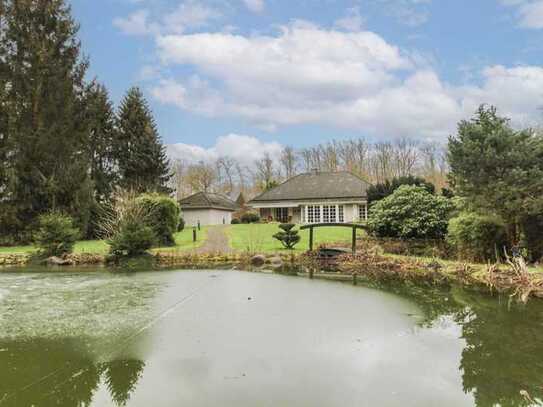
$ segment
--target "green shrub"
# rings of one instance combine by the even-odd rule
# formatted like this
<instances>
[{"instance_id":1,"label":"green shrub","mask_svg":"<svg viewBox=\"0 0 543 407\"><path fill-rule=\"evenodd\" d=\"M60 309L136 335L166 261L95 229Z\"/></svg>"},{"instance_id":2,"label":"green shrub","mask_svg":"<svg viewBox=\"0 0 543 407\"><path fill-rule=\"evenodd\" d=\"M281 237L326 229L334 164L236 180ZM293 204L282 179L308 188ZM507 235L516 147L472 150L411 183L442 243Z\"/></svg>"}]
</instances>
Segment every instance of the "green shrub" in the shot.
<instances>
[{"instance_id":1,"label":"green shrub","mask_svg":"<svg viewBox=\"0 0 543 407\"><path fill-rule=\"evenodd\" d=\"M474 261L479 261L496 260L496 255L501 256L507 241L505 224L499 219L492 216L482 215L472 212L464 212L449 221L447 241L455 250L459 258Z\"/></svg>"},{"instance_id":2,"label":"green shrub","mask_svg":"<svg viewBox=\"0 0 543 407\"><path fill-rule=\"evenodd\" d=\"M286 249L293 249L296 244L302 239L298 234L298 231L292 229L296 226L294 224L284 223L279 225L281 231L273 235L273 237L281 242Z\"/></svg>"},{"instance_id":3,"label":"green shrub","mask_svg":"<svg viewBox=\"0 0 543 407\"><path fill-rule=\"evenodd\" d=\"M406 239L443 239L447 232L448 220L453 207L452 202L447 198L431 194L425 187L402 185L389 196L377 202L372 205L367 224L371 233L378 237L388 237Z\"/></svg>"},{"instance_id":4,"label":"green shrub","mask_svg":"<svg viewBox=\"0 0 543 407\"><path fill-rule=\"evenodd\" d=\"M524 217L521 222L522 230L522 246L527 248L529 260L533 262L540 261L543 259L543 215L530 215Z\"/></svg>"},{"instance_id":5,"label":"green shrub","mask_svg":"<svg viewBox=\"0 0 543 407\"><path fill-rule=\"evenodd\" d=\"M182 232L185 228L185 221L183 217L180 217L179 219L179 223L177 229L178 232Z\"/></svg>"},{"instance_id":6,"label":"green shrub","mask_svg":"<svg viewBox=\"0 0 543 407\"><path fill-rule=\"evenodd\" d=\"M180 217L180 208L178 203L173 199L165 195L153 194L145 194L137 197L137 203L142 205L148 210L150 215L147 219L146 224L154 230L156 238L156 243L160 246L171 246L175 245L175 240L174 236L177 231Z\"/></svg>"},{"instance_id":7,"label":"green shrub","mask_svg":"<svg viewBox=\"0 0 543 407\"><path fill-rule=\"evenodd\" d=\"M387 180L382 183L378 183L370 186L367 191L368 201L370 203L376 202L389 196L397 189L401 186L406 185L413 185L422 187L432 194L435 194L435 186L431 183L426 181L424 178L408 175L409 176L395 177L391 180Z\"/></svg>"},{"instance_id":8,"label":"green shrub","mask_svg":"<svg viewBox=\"0 0 543 407\"><path fill-rule=\"evenodd\" d=\"M239 224L241 223L240 219L236 218L234 218L231 220L231 224Z\"/></svg>"},{"instance_id":9,"label":"green shrub","mask_svg":"<svg viewBox=\"0 0 543 407\"><path fill-rule=\"evenodd\" d=\"M257 213L253 212L246 212L248 213L244 213L241 217L241 222L247 224L252 223L256 223L260 221L260 217Z\"/></svg>"},{"instance_id":10,"label":"green shrub","mask_svg":"<svg viewBox=\"0 0 543 407\"><path fill-rule=\"evenodd\" d=\"M133 221L135 222L127 222L122 225L119 230L109 241L111 253L117 256L137 256L147 253L145 252L155 245L157 239L153 228L141 222Z\"/></svg>"},{"instance_id":11,"label":"green shrub","mask_svg":"<svg viewBox=\"0 0 543 407\"><path fill-rule=\"evenodd\" d=\"M79 231L73 226L73 220L70 216L57 212L50 212L39 217L38 222L38 229L34 236L34 243L38 246L40 254L44 256L60 256L72 252L76 241L79 235Z\"/></svg>"}]
</instances>

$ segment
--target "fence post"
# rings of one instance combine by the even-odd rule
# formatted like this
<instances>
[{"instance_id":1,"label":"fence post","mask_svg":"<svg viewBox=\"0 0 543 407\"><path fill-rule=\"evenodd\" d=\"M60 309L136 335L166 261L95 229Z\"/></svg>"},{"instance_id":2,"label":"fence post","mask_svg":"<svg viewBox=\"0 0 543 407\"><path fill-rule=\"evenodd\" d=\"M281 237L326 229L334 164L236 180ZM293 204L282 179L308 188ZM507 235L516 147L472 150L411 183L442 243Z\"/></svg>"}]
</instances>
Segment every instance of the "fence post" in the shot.
<instances>
[{"instance_id":1,"label":"fence post","mask_svg":"<svg viewBox=\"0 0 543 407\"><path fill-rule=\"evenodd\" d=\"M193 242L196 242L197 240L197 236L196 227L194 227L193 230Z\"/></svg>"},{"instance_id":2,"label":"fence post","mask_svg":"<svg viewBox=\"0 0 543 407\"><path fill-rule=\"evenodd\" d=\"M309 232L309 250L312 251L313 251L313 227L310 227Z\"/></svg>"},{"instance_id":3,"label":"fence post","mask_svg":"<svg viewBox=\"0 0 543 407\"><path fill-rule=\"evenodd\" d=\"M355 254L356 252L356 228L357 227L353 226L352 233L352 253Z\"/></svg>"}]
</instances>

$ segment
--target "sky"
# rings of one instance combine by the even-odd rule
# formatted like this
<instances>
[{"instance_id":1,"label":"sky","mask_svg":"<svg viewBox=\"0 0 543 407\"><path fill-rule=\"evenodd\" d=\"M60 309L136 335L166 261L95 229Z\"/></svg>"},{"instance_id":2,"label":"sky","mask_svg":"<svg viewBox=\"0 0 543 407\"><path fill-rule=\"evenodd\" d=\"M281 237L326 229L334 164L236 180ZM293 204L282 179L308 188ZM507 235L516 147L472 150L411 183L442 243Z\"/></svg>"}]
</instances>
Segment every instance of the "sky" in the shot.
<instances>
[{"instance_id":1,"label":"sky","mask_svg":"<svg viewBox=\"0 0 543 407\"><path fill-rule=\"evenodd\" d=\"M154 113L161 136L172 154L196 160L228 156L244 161L258 159L265 153L276 154L285 144L298 148L336 139L365 138L371 141L390 140L405 137L426 142L444 143L462 119L469 119L481 103L492 104L517 127L538 125L543 117L543 0L92 0L71 0L73 15L81 25L80 34L83 51L90 59L90 75L106 85L116 104L130 86L140 86Z\"/></svg>"}]
</instances>

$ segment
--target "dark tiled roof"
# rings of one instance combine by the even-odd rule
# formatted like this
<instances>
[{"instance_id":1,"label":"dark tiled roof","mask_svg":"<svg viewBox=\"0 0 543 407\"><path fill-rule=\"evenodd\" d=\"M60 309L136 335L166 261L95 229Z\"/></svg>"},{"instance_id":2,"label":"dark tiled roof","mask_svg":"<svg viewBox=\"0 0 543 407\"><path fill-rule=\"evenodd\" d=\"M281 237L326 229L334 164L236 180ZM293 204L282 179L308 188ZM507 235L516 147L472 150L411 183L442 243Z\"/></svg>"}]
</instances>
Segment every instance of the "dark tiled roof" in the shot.
<instances>
[{"instance_id":1,"label":"dark tiled roof","mask_svg":"<svg viewBox=\"0 0 543 407\"><path fill-rule=\"evenodd\" d=\"M365 199L367 195L366 191L370 184L351 173L347 172L311 172L298 175L293 177L276 187L263 193L252 200L251 202L280 201L285 200L332 199L345 199L360 198Z\"/></svg>"},{"instance_id":2,"label":"dark tiled roof","mask_svg":"<svg viewBox=\"0 0 543 407\"><path fill-rule=\"evenodd\" d=\"M220 209L232 211L236 211L238 209L238 205L233 201L227 197L221 194L204 192L200 192L183 199L179 202L182 210L191 209Z\"/></svg>"}]
</instances>

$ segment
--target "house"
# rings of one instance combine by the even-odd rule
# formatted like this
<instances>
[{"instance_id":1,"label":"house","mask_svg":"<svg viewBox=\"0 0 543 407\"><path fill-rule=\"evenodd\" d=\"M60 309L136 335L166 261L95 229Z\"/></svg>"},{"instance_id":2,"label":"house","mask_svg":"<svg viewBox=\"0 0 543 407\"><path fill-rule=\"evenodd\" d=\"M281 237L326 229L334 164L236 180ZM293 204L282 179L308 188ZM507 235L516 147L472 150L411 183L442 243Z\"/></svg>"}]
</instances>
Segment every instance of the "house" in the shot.
<instances>
[{"instance_id":1,"label":"house","mask_svg":"<svg viewBox=\"0 0 543 407\"><path fill-rule=\"evenodd\" d=\"M182 215L186 226L197 226L199 222L202 225L210 225L231 224L232 214L239 209L238 203L221 194L205 192L200 192L178 201L182 211Z\"/></svg>"},{"instance_id":2,"label":"house","mask_svg":"<svg viewBox=\"0 0 543 407\"><path fill-rule=\"evenodd\" d=\"M313 171L308 173L301 174L293 177L276 187L264 192L250 201L247 205L259 211L261 218L280 222L305 223L344 223L367 219L367 188L371 185L350 172L323 172Z\"/></svg>"}]
</instances>

